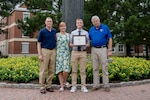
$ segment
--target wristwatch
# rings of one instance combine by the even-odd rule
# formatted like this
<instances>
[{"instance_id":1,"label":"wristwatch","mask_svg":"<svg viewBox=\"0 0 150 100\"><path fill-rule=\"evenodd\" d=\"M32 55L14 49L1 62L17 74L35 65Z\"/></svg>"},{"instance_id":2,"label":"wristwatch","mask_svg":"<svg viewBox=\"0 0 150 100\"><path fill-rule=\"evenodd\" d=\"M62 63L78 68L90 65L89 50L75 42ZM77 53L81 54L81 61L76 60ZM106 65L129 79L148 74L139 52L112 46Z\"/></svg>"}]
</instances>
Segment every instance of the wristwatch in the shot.
<instances>
[{"instance_id":1,"label":"wristwatch","mask_svg":"<svg viewBox=\"0 0 150 100\"><path fill-rule=\"evenodd\" d=\"M108 49L108 51L112 51L112 49Z\"/></svg>"}]
</instances>

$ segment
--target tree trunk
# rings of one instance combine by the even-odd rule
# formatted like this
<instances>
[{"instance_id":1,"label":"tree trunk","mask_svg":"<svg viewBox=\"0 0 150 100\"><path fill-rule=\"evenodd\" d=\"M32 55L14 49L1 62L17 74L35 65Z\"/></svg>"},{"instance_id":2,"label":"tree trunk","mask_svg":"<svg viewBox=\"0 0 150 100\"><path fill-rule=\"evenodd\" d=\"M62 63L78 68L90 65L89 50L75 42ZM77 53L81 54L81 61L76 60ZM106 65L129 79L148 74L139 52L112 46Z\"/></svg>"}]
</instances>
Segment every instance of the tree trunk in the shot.
<instances>
[{"instance_id":1,"label":"tree trunk","mask_svg":"<svg viewBox=\"0 0 150 100\"><path fill-rule=\"evenodd\" d=\"M126 56L131 56L130 48L130 44L126 44Z\"/></svg>"},{"instance_id":2,"label":"tree trunk","mask_svg":"<svg viewBox=\"0 0 150 100\"><path fill-rule=\"evenodd\" d=\"M137 56L139 59L139 45L137 45Z\"/></svg>"},{"instance_id":3,"label":"tree trunk","mask_svg":"<svg viewBox=\"0 0 150 100\"><path fill-rule=\"evenodd\" d=\"M146 59L149 59L148 50L148 45L146 43Z\"/></svg>"}]
</instances>

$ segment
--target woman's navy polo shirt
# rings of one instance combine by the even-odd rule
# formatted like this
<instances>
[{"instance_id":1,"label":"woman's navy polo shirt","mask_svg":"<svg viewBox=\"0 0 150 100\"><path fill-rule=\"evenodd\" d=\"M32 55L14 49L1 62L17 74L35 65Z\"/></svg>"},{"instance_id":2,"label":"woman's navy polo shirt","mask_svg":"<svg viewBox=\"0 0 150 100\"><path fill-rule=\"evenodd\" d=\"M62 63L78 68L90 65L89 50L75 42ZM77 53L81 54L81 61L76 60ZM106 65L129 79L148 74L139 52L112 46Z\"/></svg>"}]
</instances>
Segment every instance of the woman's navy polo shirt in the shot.
<instances>
[{"instance_id":1,"label":"woman's navy polo shirt","mask_svg":"<svg viewBox=\"0 0 150 100\"><path fill-rule=\"evenodd\" d=\"M89 31L89 37L91 41L93 47L94 46L106 46L109 38L112 38L112 35L110 31L108 26L103 24L101 24L99 28L100 29L96 29L96 27L94 26L91 27Z\"/></svg>"},{"instance_id":2,"label":"woman's navy polo shirt","mask_svg":"<svg viewBox=\"0 0 150 100\"><path fill-rule=\"evenodd\" d=\"M41 42L41 48L51 48L51 49L56 47L56 29L52 28L52 30L50 31L45 28L47 27L42 28L39 32L38 37L38 42Z\"/></svg>"}]
</instances>

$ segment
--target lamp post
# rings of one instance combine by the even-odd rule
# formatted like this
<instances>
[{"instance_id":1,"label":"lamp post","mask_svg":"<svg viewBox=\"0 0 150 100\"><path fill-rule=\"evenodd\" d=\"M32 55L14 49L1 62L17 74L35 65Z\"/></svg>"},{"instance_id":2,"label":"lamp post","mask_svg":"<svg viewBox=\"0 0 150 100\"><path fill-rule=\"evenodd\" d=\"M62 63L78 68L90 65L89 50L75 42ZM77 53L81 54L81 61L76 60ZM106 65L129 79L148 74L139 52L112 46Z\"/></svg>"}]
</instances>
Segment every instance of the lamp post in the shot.
<instances>
[{"instance_id":1,"label":"lamp post","mask_svg":"<svg viewBox=\"0 0 150 100\"><path fill-rule=\"evenodd\" d=\"M146 38L143 38L144 42L145 40L146 52L146 59L149 59L148 52L148 47L146 39L147 40Z\"/></svg>"}]
</instances>

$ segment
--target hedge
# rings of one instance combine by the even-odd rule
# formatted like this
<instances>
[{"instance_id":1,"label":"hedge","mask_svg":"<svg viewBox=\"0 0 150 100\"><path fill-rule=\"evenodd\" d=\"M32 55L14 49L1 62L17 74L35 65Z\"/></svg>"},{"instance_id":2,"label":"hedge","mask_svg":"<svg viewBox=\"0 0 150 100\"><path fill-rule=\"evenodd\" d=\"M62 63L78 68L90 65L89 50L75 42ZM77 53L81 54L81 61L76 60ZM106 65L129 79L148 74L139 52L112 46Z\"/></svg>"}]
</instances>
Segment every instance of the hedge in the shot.
<instances>
[{"instance_id":1,"label":"hedge","mask_svg":"<svg viewBox=\"0 0 150 100\"><path fill-rule=\"evenodd\" d=\"M6 80L19 83L27 83L33 80L38 80L39 76L39 62L38 57L9 57L7 58L0 58L0 80L2 81L6 81ZM150 61L143 59L145 58L127 57L112 57L113 61L109 63L109 78L110 82L115 82L135 80L146 79L150 77ZM86 72L87 78L87 83L89 84L93 83L92 65L91 58L89 55L87 58ZM54 75L53 82L53 84L59 84L57 75ZM78 83L81 83L79 72L78 70L78 74L77 77ZM100 80L102 80L102 69L100 66ZM70 72L68 79L69 82L71 82L71 74Z\"/></svg>"}]
</instances>

